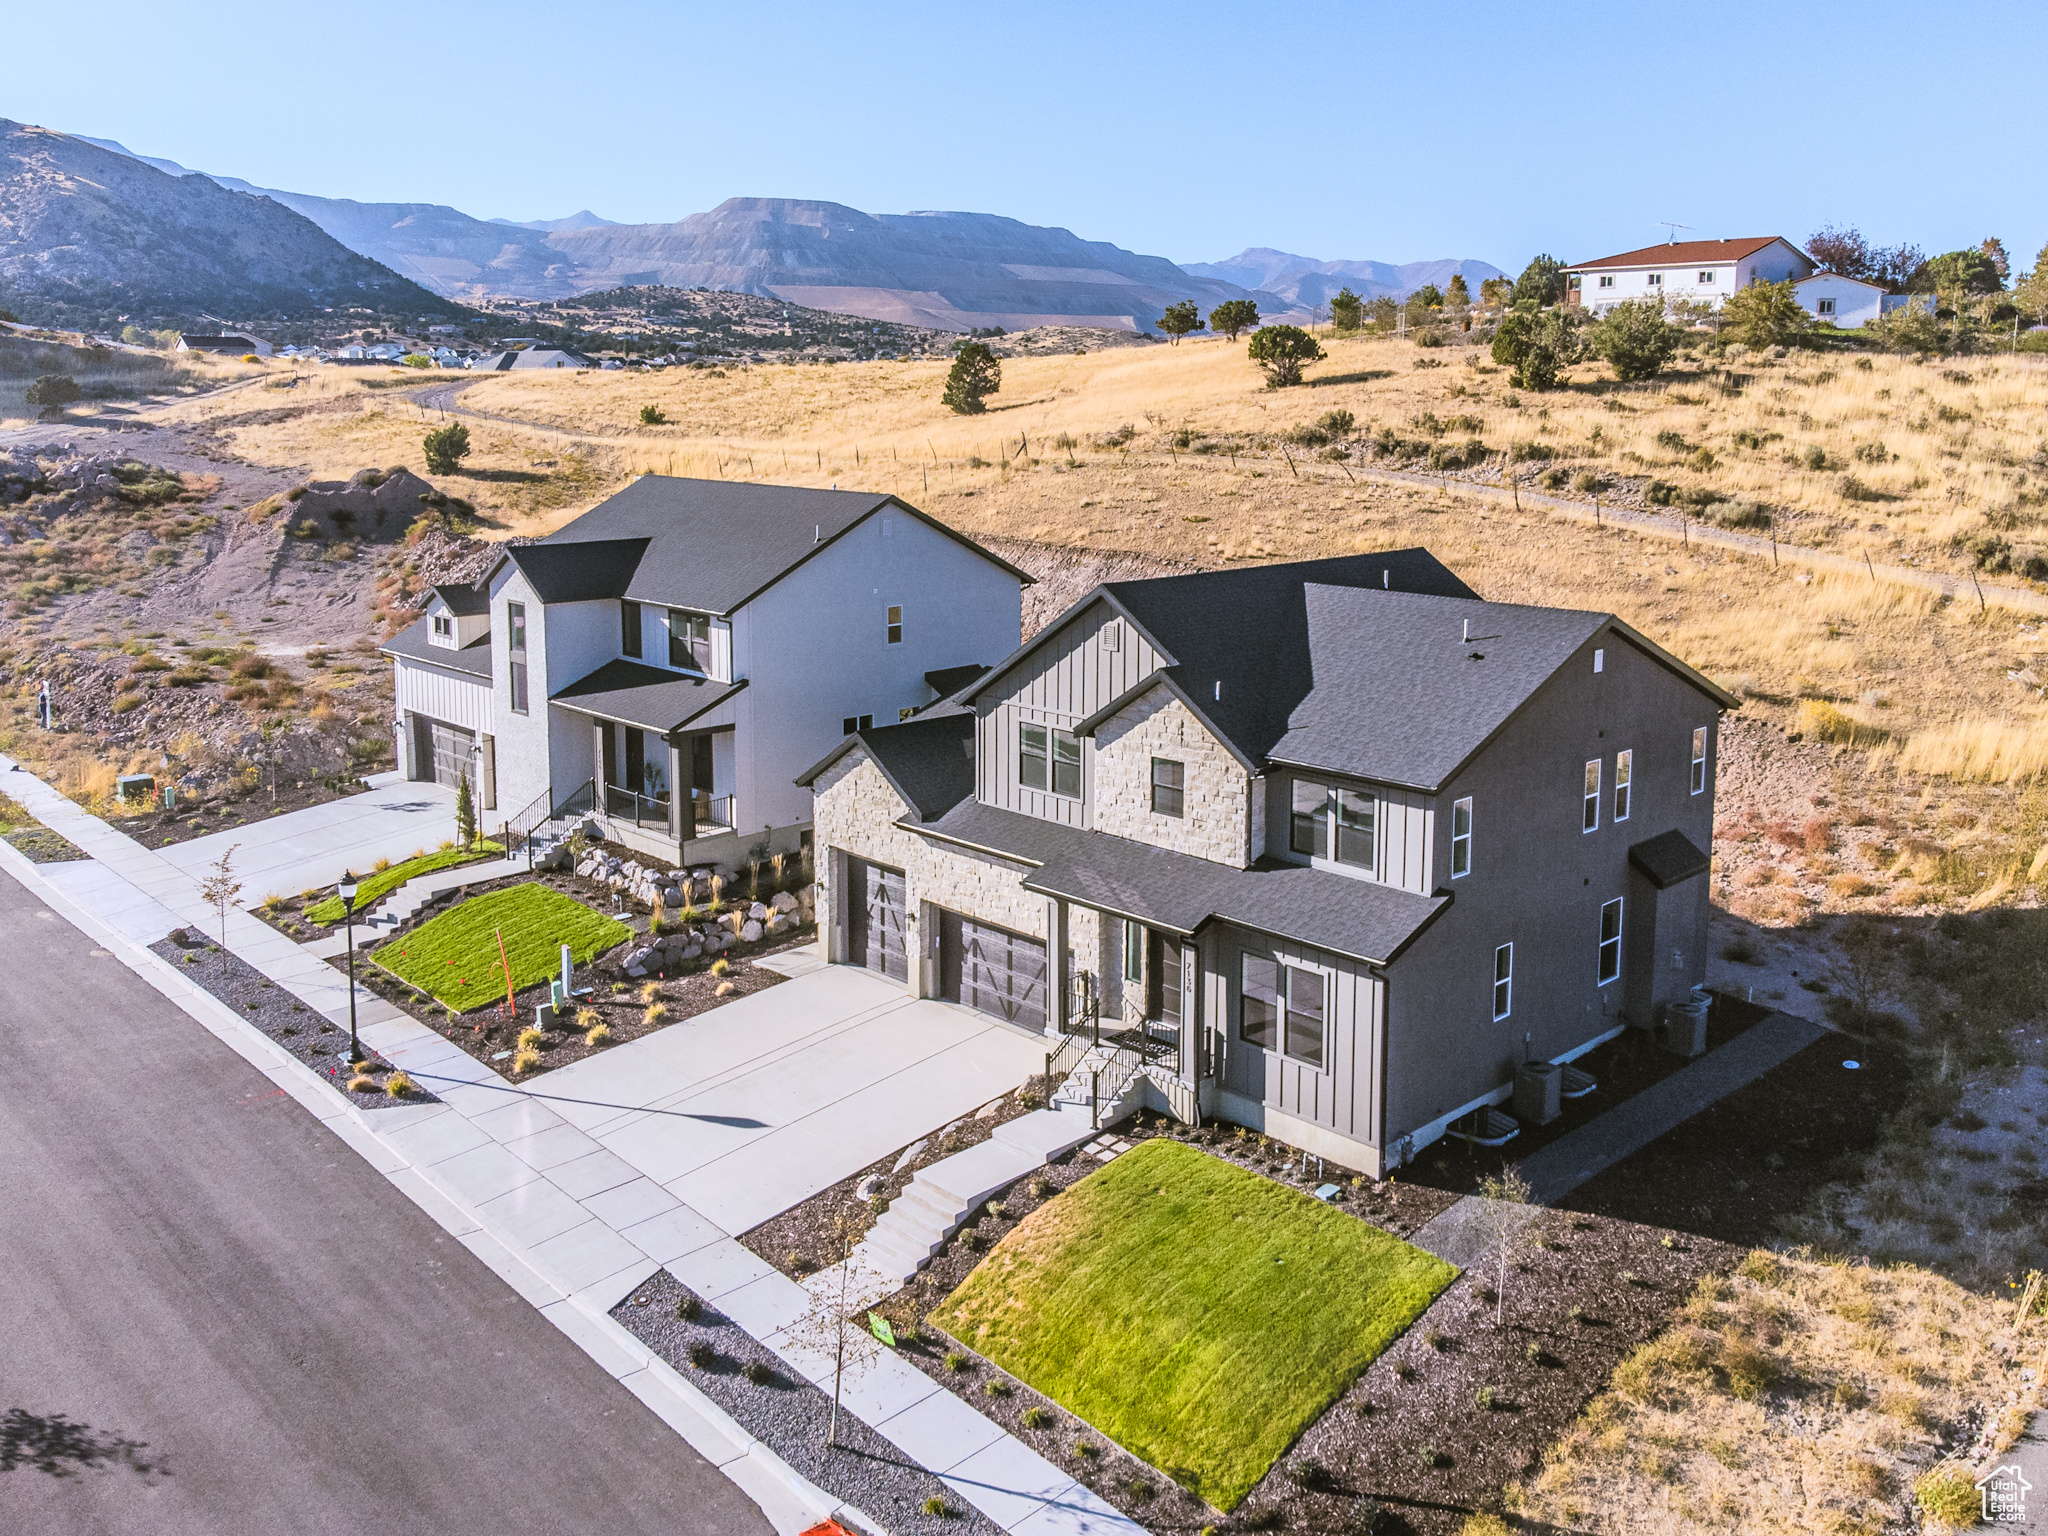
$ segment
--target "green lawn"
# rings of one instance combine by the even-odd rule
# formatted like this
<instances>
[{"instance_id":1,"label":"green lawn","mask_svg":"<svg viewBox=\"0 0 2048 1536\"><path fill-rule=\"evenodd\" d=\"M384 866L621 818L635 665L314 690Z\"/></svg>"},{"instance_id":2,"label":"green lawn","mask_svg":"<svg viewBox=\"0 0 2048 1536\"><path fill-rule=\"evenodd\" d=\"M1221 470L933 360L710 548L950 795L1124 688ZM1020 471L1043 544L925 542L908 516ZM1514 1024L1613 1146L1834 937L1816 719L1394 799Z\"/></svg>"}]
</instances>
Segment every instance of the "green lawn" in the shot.
<instances>
[{"instance_id":1,"label":"green lawn","mask_svg":"<svg viewBox=\"0 0 2048 1536\"><path fill-rule=\"evenodd\" d=\"M359 879L355 906L358 914L366 912L372 904L416 876L431 873L459 865L482 856L499 854L504 851L500 843L482 840L469 849L453 848L416 856ZM337 895L308 906L304 914L309 921L325 926L341 923L345 915L341 899Z\"/></svg>"},{"instance_id":2,"label":"green lawn","mask_svg":"<svg viewBox=\"0 0 2048 1536\"><path fill-rule=\"evenodd\" d=\"M526 883L474 897L373 952L372 960L399 978L464 1012L503 999L506 990L496 934L501 931L515 991L544 981L559 970L559 946L568 942L579 965L630 936L629 927L539 883Z\"/></svg>"},{"instance_id":3,"label":"green lawn","mask_svg":"<svg viewBox=\"0 0 2048 1536\"><path fill-rule=\"evenodd\" d=\"M935 1323L1225 1512L1235 1507L1288 1447L1458 1273L1455 1267L1329 1206L1176 1141L1145 1141L1026 1217L933 1315Z\"/></svg>"}]
</instances>

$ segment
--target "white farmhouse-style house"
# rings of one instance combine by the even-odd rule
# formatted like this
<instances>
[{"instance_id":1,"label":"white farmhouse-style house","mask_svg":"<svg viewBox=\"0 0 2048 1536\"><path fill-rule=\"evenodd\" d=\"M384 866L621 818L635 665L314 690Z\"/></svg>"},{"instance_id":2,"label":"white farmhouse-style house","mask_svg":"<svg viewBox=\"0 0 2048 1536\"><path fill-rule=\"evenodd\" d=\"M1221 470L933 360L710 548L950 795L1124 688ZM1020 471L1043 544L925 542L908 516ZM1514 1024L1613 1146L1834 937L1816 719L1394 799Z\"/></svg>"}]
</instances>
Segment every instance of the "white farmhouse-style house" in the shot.
<instances>
[{"instance_id":1,"label":"white farmhouse-style house","mask_svg":"<svg viewBox=\"0 0 2048 1536\"><path fill-rule=\"evenodd\" d=\"M1034 579L891 495L775 487L647 475L539 543L508 545L480 582L436 587L421 618L383 648L393 658L398 758L409 779L474 786L482 824L522 833L567 814L594 816L605 837L671 862L735 866L762 841L783 852L807 841L812 797L794 778L846 735L907 716L955 690L1019 643L1022 585Z\"/></svg>"},{"instance_id":2,"label":"white farmhouse-style house","mask_svg":"<svg viewBox=\"0 0 2048 1536\"><path fill-rule=\"evenodd\" d=\"M1718 307L1730 294L1755 282L1799 281L1816 273L1817 263L1783 237L1754 237L1728 240L1672 242L1610 256L1566 268L1567 302L1603 314L1617 303L1650 298L1704 302Z\"/></svg>"}]
</instances>

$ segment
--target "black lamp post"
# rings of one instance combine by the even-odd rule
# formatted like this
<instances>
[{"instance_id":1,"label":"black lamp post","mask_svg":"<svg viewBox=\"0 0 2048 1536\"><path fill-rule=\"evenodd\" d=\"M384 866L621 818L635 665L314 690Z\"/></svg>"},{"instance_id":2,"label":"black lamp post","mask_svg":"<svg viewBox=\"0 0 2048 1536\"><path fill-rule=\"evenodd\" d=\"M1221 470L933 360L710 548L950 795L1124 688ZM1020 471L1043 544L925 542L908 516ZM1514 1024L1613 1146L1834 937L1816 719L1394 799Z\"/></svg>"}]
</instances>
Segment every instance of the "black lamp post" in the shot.
<instances>
[{"instance_id":1,"label":"black lamp post","mask_svg":"<svg viewBox=\"0 0 2048 1536\"><path fill-rule=\"evenodd\" d=\"M353 874L345 871L337 886L337 892L344 905L347 953L348 962L350 1041L349 1060L351 1068L360 1057L357 1035L357 1017L353 960L354 952L352 918L358 884Z\"/></svg>"}]
</instances>

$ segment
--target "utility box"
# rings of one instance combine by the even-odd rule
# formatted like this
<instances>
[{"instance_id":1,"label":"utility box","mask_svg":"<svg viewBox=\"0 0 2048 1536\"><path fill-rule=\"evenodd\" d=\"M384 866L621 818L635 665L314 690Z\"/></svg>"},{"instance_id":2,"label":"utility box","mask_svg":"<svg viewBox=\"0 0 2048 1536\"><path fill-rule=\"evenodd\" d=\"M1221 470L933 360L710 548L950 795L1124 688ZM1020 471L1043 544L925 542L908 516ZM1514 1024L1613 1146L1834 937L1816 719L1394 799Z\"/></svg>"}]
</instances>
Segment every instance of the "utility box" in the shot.
<instances>
[{"instance_id":1,"label":"utility box","mask_svg":"<svg viewBox=\"0 0 2048 1536\"><path fill-rule=\"evenodd\" d=\"M117 777L117 799L124 804L148 801L155 794L156 782L154 775L136 774Z\"/></svg>"},{"instance_id":2,"label":"utility box","mask_svg":"<svg viewBox=\"0 0 2048 1536\"><path fill-rule=\"evenodd\" d=\"M1561 1114L1563 1069L1558 1063L1531 1060L1517 1069L1512 1103L1515 1118L1526 1124L1540 1126L1555 1120Z\"/></svg>"},{"instance_id":3,"label":"utility box","mask_svg":"<svg viewBox=\"0 0 2048 1536\"><path fill-rule=\"evenodd\" d=\"M1705 992L1695 992L1692 996L1666 1004L1664 1021L1657 1031L1660 1044L1665 1049L1688 1059L1696 1058L1704 1053L1707 1047L1706 1037L1711 998Z\"/></svg>"}]
</instances>

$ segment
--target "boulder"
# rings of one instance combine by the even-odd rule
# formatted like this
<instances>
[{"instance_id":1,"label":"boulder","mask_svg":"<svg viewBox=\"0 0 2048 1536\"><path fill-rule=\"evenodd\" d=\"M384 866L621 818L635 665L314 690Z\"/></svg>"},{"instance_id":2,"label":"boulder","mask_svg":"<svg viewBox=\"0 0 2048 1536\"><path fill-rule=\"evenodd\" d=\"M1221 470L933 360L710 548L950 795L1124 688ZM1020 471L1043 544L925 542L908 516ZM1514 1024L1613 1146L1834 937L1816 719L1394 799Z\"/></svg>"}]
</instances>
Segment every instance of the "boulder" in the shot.
<instances>
[{"instance_id":1,"label":"boulder","mask_svg":"<svg viewBox=\"0 0 2048 1536\"><path fill-rule=\"evenodd\" d=\"M684 960L693 960L701 957L704 952L703 947L700 943L691 942L680 953L680 958Z\"/></svg>"},{"instance_id":2,"label":"boulder","mask_svg":"<svg viewBox=\"0 0 2048 1536\"><path fill-rule=\"evenodd\" d=\"M797 898L788 891L780 891L775 894L772 901L772 905L776 912L786 914L795 912L798 908Z\"/></svg>"},{"instance_id":3,"label":"boulder","mask_svg":"<svg viewBox=\"0 0 2048 1536\"><path fill-rule=\"evenodd\" d=\"M788 931L796 926L795 920L786 913L777 913L766 925L767 932L771 934L778 934Z\"/></svg>"},{"instance_id":4,"label":"boulder","mask_svg":"<svg viewBox=\"0 0 2048 1536\"><path fill-rule=\"evenodd\" d=\"M763 925L757 921L749 920L740 931L741 941L751 943L757 941L763 936Z\"/></svg>"},{"instance_id":5,"label":"boulder","mask_svg":"<svg viewBox=\"0 0 2048 1536\"><path fill-rule=\"evenodd\" d=\"M757 922L765 921L770 915L770 909L763 903L757 901L752 903L748 909L747 915L750 920Z\"/></svg>"}]
</instances>

